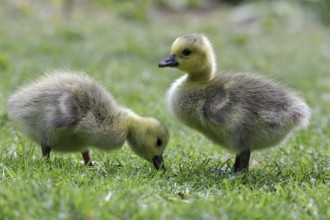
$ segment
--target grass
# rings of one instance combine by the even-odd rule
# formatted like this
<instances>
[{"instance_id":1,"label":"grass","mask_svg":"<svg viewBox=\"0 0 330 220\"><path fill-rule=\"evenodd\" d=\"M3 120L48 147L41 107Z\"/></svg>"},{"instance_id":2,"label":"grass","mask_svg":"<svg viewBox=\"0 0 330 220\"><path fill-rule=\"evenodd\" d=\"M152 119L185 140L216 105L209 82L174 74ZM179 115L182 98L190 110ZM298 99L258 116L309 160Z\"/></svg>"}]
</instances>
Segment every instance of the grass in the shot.
<instances>
[{"instance_id":1,"label":"grass","mask_svg":"<svg viewBox=\"0 0 330 220\"><path fill-rule=\"evenodd\" d=\"M8 3L1 8L0 31L0 93L0 219L206 219L330 219L330 189L330 152L329 148L330 124L330 82L329 69L330 45L329 30L310 20L294 6L289 14L279 14L275 7L262 2L252 6L255 10L263 6L263 13L253 14L253 18L246 23L235 8L219 8L205 12L175 12L152 10L147 21L136 21L114 16L111 10L85 3L77 5L70 20L65 19L56 8L46 4L39 8L24 6L10 8ZM233 162L233 155L215 145L199 134L182 126L166 109L165 94L172 81L180 75L175 69L157 69L158 62L168 55L170 46L175 37L192 32L205 32L215 45L219 70L255 72L285 83L302 93L313 110L313 116L309 127L305 130L297 131L279 147L253 153L250 175L246 176L220 175L219 169L229 169ZM83 166L80 154L69 154L51 153L51 161L42 161L39 147L13 128L8 118L6 108L8 96L21 85L41 75L44 69L65 68L85 71L104 84L119 102L142 114L158 116L169 128L172 137L165 153L165 160L168 170L164 173L155 171L151 165L134 155L125 144L122 150L106 153L94 150L92 155L98 164L92 168Z\"/></svg>"}]
</instances>

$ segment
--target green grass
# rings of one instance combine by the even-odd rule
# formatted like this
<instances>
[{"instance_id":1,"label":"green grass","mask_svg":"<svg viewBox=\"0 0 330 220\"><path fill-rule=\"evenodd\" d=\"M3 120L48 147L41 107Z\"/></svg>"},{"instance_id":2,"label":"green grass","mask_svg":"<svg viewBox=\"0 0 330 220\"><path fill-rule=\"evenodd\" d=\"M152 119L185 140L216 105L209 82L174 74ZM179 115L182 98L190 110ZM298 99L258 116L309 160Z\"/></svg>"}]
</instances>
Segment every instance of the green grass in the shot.
<instances>
[{"instance_id":1,"label":"green grass","mask_svg":"<svg viewBox=\"0 0 330 220\"><path fill-rule=\"evenodd\" d=\"M235 23L235 8L221 8L197 14L191 11L184 12L152 11L150 20L138 21L114 16L111 10L88 4L76 5L71 21L65 20L59 11L45 11L53 7L46 4L37 8L20 5L16 11L6 3L0 10L0 161L0 219L302 219L330 219L330 147L330 85L330 34L329 30L310 20L294 6L289 14L278 14L275 6L261 5L264 9L251 22ZM169 54L170 46L175 37L192 32L205 32L215 45L219 70L254 72L282 82L296 89L302 94L313 109L313 116L309 127L305 130L297 131L279 147L253 153L250 173L247 177L220 174L219 169L230 169L234 155L213 144L198 133L184 127L166 110L165 95L169 85L182 74L173 69L157 69L157 63ZM129 107L140 114L156 116L169 127L171 138L164 156L167 167L166 173L158 172L151 165L133 154L125 144L122 150L106 153L94 150L92 156L98 163L92 168L83 166L80 153L64 154L52 152L50 161L42 161L39 147L14 129L8 118L6 108L8 96L23 84L40 76L44 69L65 68L84 71L104 84L120 103Z\"/></svg>"}]
</instances>

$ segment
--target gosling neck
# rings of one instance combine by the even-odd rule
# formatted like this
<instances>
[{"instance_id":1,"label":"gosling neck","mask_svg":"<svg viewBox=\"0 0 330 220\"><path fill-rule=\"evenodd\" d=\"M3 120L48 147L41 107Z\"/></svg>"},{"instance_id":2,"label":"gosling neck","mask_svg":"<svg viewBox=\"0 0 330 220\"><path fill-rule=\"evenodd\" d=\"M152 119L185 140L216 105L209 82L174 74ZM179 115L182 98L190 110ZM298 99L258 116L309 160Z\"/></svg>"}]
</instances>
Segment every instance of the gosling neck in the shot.
<instances>
[{"instance_id":1,"label":"gosling neck","mask_svg":"<svg viewBox=\"0 0 330 220\"><path fill-rule=\"evenodd\" d=\"M216 65L215 56L213 52L211 47L206 51L204 56L201 56L201 58L200 62L196 63L188 72L188 80L191 81L205 82L211 80L214 76L216 69Z\"/></svg>"},{"instance_id":2,"label":"gosling neck","mask_svg":"<svg viewBox=\"0 0 330 220\"><path fill-rule=\"evenodd\" d=\"M129 114L128 121L127 144L128 142L129 147L138 155L143 157L143 155L141 155L141 147L143 147L139 141L139 140L144 137L141 137L141 132L138 131L140 131L143 118L144 117L142 117L131 111Z\"/></svg>"},{"instance_id":3,"label":"gosling neck","mask_svg":"<svg viewBox=\"0 0 330 220\"><path fill-rule=\"evenodd\" d=\"M186 73L188 74L188 80L192 82L196 82L196 81L200 82L204 82L209 81L213 78L215 70L215 69L211 63L206 64L204 67L197 70Z\"/></svg>"},{"instance_id":4,"label":"gosling neck","mask_svg":"<svg viewBox=\"0 0 330 220\"><path fill-rule=\"evenodd\" d=\"M134 112L128 109L127 109L125 113L127 115L126 119L127 129L127 133L128 139L131 136L134 131L136 131L139 126L140 126L141 116L140 116Z\"/></svg>"}]
</instances>

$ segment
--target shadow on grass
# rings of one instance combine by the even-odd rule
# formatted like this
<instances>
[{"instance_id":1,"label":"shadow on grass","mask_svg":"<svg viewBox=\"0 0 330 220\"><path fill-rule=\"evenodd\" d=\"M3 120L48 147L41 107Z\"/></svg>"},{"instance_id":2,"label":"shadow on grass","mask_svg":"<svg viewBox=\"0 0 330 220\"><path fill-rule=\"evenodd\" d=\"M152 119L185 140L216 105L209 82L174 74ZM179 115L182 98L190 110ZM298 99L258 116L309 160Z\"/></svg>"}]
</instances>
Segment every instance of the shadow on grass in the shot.
<instances>
[{"instance_id":1,"label":"shadow on grass","mask_svg":"<svg viewBox=\"0 0 330 220\"><path fill-rule=\"evenodd\" d=\"M325 159L304 161L287 164L281 164L274 161L268 161L268 163L257 167L252 167L248 173L242 173L236 174L231 171L232 161L228 159L226 162L214 164L211 159L205 159L205 160L192 166L188 165L176 165L171 167L167 172L163 174L163 178L165 178L169 181L173 181L179 184L184 184L193 185L197 189L207 187L223 187L224 184L229 184L234 188L242 186L247 187L252 190L261 189L270 192L276 192L279 186L283 187L287 185L293 184L300 187L308 186L313 187L319 184L324 184L330 180L330 176L328 172L329 162Z\"/></svg>"},{"instance_id":2,"label":"shadow on grass","mask_svg":"<svg viewBox=\"0 0 330 220\"><path fill-rule=\"evenodd\" d=\"M175 194L177 198L186 199L187 196L185 192L177 189L188 187L190 191L203 191L209 189L225 189L230 191L244 188L250 190L261 190L267 192L276 192L281 188L292 185L304 188L305 186L316 187L320 184L325 184L330 181L330 176L328 171L329 161L325 158L320 159L310 158L304 158L299 161L281 163L268 159L263 163L258 166L251 166L249 173L234 174L231 169L233 161L229 160L222 162L215 161L211 158L206 158L198 162L193 158L182 158L180 163L175 163L167 167L166 171L158 171L154 169L150 163L143 163L141 159L132 157L129 164L123 164L115 157L98 161L94 167L85 166L81 161L79 156L60 154L62 155L52 154L50 160L42 160L40 149L32 144L20 151L11 149L11 146L3 148L1 152L1 157L5 158L1 164L2 170L7 170L2 177L3 180L9 181L17 175L21 175L25 178L45 179L51 179L57 182L66 182L76 187L89 186L97 187L101 185L115 186L124 184L128 181L132 182L138 186L143 186L144 184L169 191L171 194ZM22 144L18 139L17 148ZM177 185L175 186L171 192L171 185Z\"/></svg>"}]
</instances>

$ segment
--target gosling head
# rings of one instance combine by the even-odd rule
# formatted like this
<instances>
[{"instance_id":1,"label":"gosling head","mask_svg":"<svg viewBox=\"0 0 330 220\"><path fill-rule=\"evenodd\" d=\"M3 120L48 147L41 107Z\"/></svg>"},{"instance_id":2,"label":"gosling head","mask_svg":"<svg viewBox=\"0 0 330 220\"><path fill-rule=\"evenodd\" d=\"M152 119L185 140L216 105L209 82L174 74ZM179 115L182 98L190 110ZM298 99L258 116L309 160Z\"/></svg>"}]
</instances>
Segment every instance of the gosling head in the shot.
<instances>
[{"instance_id":1,"label":"gosling head","mask_svg":"<svg viewBox=\"0 0 330 220\"><path fill-rule=\"evenodd\" d=\"M169 135L167 128L163 125L157 120L153 118L143 118L139 119L139 123L136 123L132 128L128 135L127 141L132 149L135 153L148 161L152 163L157 170L161 168L161 169L165 170L165 166L163 158L163 153L168 143Z\"/></svg>"},{"instance_id":2,"label":"gosling head","mask_svg":"<svg viewBox=\"0 0 330 220\"><path fill-rule=\"evenodd\" d=\"M159 68L168 67L175 67L184 72L188 73L191 78L211 78L215 71L215 58L211 44L207 37L201 34L191 34L182 36L176 39L172 45L171 50L171 55L167 58L159 63Z\"/></svg>"}]
</instances>

